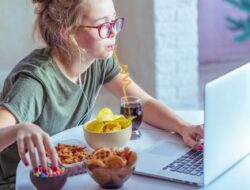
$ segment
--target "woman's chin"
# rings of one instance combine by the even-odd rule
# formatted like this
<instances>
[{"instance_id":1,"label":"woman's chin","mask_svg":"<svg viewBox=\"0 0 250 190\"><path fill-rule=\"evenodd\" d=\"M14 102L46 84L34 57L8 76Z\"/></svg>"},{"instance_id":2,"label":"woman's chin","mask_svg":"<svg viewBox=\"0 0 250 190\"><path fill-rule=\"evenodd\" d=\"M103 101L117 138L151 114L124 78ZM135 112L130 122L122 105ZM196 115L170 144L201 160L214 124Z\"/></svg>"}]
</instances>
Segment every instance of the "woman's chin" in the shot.
<instances>
[{"instance_id":1,"label":"woman's chin","mask_svg":"<svg viewBox=\"0 0 250 190\"><path fill-rule=\"evenodd\" d=\"M111 57L112 57L113 53L112 51L108 51L110 52L106 52L101 55L100 55L99 59L107 59Z\"/></svg>"}]
</instances>

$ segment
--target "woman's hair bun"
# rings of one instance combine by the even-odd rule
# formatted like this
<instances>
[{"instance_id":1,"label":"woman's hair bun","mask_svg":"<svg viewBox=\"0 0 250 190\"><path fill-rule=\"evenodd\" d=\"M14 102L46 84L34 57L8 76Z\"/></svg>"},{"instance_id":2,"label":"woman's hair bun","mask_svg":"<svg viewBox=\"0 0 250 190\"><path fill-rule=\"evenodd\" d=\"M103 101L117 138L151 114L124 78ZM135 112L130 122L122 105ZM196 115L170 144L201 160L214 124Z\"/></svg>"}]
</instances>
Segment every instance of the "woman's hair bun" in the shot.
<instances>
[{"instance_id":1,"label":"woman's hair bun","mask_svg":"<svg viewBox=\"0 0 250 190\"><path fill-rule=\"evenodd\" d=\"M32 0L32 3L41 3L45 0Z\"/></svg>"},{"instance_id":2,"label":"woman's hair bun","mask_svg":"<svg viewBox=\"0 0 250 190\"><path fill-rule=\"evenodd\" d=\"M66 8L70 8L74 3L75 5L75 1L73 0L59 0L59 4L60 3L62 7Z\"/></svg>"},{"instance_id":3,"label":"woman's hair bun","mask_svg":"<svg viewBox=\"0 0 250 190\"><path fill-rule=\"evenodd\" d=\"M33 3L48 3L52 0L32 0Z\"/></svg>"},{"instance_id":4,"label":"woman's hair bun","mask_svg":"<svg viewBox=\"0 0 250 190\"><path fill-rule=\"evenodd\" d=\"M70 8L75 2L74 0L58 0L58 2L62 7L66 8ZM32 3L37 4L35 3L39 3L47 5L51 2L53 1L51 0L32 0Z\"/></svg>"}]
</instances>

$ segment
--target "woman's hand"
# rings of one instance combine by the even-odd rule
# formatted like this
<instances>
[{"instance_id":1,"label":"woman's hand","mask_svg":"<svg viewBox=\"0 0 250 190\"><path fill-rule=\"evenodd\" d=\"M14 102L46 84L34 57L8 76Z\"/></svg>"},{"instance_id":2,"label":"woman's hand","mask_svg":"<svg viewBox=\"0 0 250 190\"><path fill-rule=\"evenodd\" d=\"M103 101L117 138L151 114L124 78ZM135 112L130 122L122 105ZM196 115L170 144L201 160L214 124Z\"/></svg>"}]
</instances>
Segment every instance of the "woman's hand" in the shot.
<instances>
[{"instance_id":1,"label":"woman's hand","mask_svg":"<svg viewBox=\"0 0 250 190\"><path fill-rule=\"evenodd\" d=\"M30 123L25 123L21 124L16 124L17 130L17 139L18 151L21 159L26 166L28 166L29 162L25 155L26 151L27 150L28 150L30 158L33 168L36 168L39 164L36 158L35 146L37 148L37 152L39 157L41 166L45 169L47 170L46 153L47 152L48 153L50 158L51 158L52 164L53 166L58 168L58 163L59 159L58 158L57 153L50 139L49 135L45 132L38 126L34 124Z\"/></svg>"},{"instance_id":2,"label":"woman's hand","mask_svg":"<svg viewBox=\"0 0 250 190\"><path fill-rule=\"evenodd\" d=\"M200 140L203 139L203 125L191 125L183 127L180 133L180 134L182 137L184 142L189 146L196 149L200 149L201 150L202 148Z\"/></svg>"}]
</instances>

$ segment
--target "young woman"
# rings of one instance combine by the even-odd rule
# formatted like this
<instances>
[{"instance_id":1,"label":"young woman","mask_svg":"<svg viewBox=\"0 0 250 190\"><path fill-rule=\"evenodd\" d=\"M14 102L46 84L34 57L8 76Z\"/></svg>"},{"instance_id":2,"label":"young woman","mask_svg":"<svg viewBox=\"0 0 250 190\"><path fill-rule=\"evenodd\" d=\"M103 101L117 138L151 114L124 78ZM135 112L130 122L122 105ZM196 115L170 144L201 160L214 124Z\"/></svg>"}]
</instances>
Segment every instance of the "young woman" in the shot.
<instances>
[{"instance_id":1,"label":"young woman","mask_svg":"<svg viewBox=\"0 0 250 190\"><path fill-rule=\"evenodd\" d=\"M0 153L0 188L13 188L15 177L16 168L20 158L26 165L30 165L25 155L25 149L29 152L32 166L36 167L39 163L46 169L45 152L46 150L52 159L53 164L57 166L57 156L48 136L52 135L86 122L90 117L93 105L102 84L118 97L122 97L122 82L123 75L119 73L121 69L115 62L113 56L113 49L115 45L117 33L121 31L125 19L117 17L112 0L34 0L36 7L37 18L35 31L46 44L46 48L35 50L16 65L5 81L0 104L1 149L9 146ZM142 99L144 117L144 121L154 126L180 134L186 144L192 147L197 147L203 134L201 126L193 126L179 117L171 110L142 90L131 78L132 83L127 88L127 95L138 96ZM34 150L37 147L40 161L36 160Z\"/></svg>"}]
</instances>

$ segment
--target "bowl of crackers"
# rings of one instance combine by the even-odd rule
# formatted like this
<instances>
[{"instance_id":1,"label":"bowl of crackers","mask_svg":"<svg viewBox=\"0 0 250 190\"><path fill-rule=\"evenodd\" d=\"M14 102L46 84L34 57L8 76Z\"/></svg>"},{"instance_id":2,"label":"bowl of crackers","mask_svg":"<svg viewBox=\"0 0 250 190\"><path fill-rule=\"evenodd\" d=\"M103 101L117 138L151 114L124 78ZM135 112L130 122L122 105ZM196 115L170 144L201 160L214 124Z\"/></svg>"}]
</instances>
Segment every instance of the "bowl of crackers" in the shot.
<instances>
[{"instance_id":1,"label":"bowl of crackers","mask_svg":"<svg viewBox=\"0 0 250 190\"><path fill-rule=\"evenodd\" d=\"M114 115L112 111L108 108L104 108L99 111L97 116L96 119L91 120L84 124L83 126L84 136L86 141L91 148L96 149L100 148L101 147L110 147L108 148L115 147L125 147L126 145L129 141L131 137L132 131L132 118L126 118L122 115Z\"/></svg>"},{"instance_id":2,"label":"bowl of crackers","mask_svg":"<svg viewBox=\"0 0 250 190\"><path fill-rule=\"evenodd\" d=\"M85 161L87 173L103 188L109 189L118 188L122 186L129 178L132 175L135 168L135 164L137 159L137 154L129 149L130 148L125 147L123 150L116 148L101 148L97 149L90 154Z\"/></svg>"}]
</instances>

